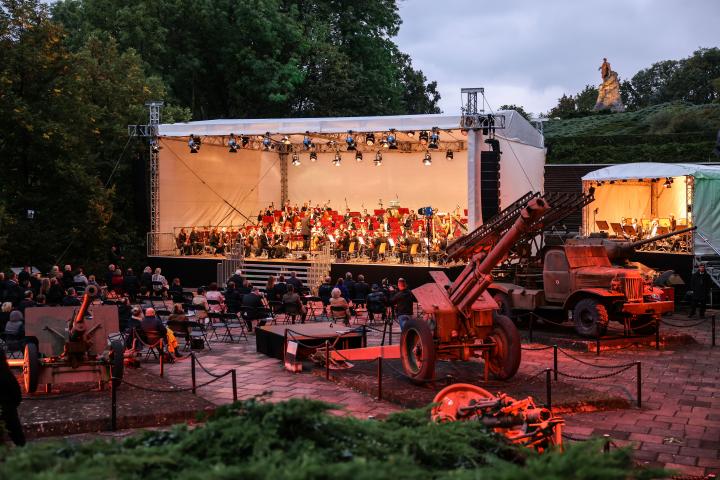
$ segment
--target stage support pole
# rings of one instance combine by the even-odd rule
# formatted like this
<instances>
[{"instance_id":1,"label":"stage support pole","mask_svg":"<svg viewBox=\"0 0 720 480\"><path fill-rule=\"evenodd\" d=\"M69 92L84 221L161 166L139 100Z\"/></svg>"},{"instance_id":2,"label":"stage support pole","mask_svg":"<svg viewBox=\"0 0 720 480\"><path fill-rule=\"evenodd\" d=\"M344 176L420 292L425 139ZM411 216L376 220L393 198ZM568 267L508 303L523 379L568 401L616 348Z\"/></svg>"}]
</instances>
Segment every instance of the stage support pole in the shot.
<instances>
[{"instance_id":1,"label":"stage support pole","mask_svg":"<svg viewBox=\"0 0 720 480\"><path fill-rule=\"evenodd\" d=\"M482 146L482 130L476 129L468 131L467 169L468 175L468 231L473 231L482 223L481 214L481 200L480 196L481 184L481 171L480 162Z\"/></svg>"},{"instance_id":2,"label":"stage support pole","mask_svg":"<svg viewBox=\"0 0 720 480\"><path fill-rule=\"evenodd\" d=\"M284 207L289 198L288 173L288 151L282 150L278 153L279 157L280 168L281 196L281 208L285 208Z\"/></svg>"}]
</instances>

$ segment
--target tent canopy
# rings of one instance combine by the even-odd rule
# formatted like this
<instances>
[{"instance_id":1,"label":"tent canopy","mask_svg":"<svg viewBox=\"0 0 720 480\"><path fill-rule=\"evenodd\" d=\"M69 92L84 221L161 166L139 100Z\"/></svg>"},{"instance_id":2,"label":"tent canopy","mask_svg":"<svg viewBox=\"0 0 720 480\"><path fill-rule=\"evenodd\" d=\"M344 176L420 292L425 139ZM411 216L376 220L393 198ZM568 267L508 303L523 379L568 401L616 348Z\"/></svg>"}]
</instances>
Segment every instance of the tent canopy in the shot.
<instances>
[{"instance_id":1,"label":"tent canopy","mask_svg":"<svg viewBox=\"0 0 720 480\"><path fill-rule=\"evenodd\" d=\"M711 178L720 178L720 166L692 164L679 164L663 163L645 162L643 163L632 163L613 165L591 172L582 177L582 181L603 181L628 179L657 178L689 176L708 176Z\"/></svg>"},{"instance_id":2,"label":"tent canopy","mask_svg":"<svg viewBox=\"0 0 720 480\"><path fill-rule=\"evenodd\" d=\"M430 130L434 127L444 130L456 130L460 128L461 117L457 115L431 114L411 115L356 117L254 119L223 119L159 125L159 135L166 137L186 137L192 134L202 136L226 136L231 133L247 135L262 135L266 133L285 135L301 135L307 132L318 134L345 133L349 131L358 132L380 132L394 129L398 131L413 131ZM497 135L506 139L540 148L544 146L542 134L514 110L503 110L495 113L505 117L505 128L495 130Z\"/></svg>"}]
</instances>

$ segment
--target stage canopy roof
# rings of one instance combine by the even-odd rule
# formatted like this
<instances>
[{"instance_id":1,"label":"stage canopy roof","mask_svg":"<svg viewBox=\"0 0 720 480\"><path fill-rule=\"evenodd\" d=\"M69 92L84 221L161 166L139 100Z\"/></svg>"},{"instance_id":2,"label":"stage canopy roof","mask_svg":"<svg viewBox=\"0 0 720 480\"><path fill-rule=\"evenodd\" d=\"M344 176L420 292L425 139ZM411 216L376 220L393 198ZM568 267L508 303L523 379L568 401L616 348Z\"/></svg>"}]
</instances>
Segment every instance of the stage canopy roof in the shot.
<instances>
[{"instance_id":1,"label":"stage canopy roof","mask_svg":"<svg viewBox=\"0 0 720 480\"><path fill-rule=\"evenodd\" d=\"M323 134L355 132L380 132L394 129L398 131L413 131L430 130L434 127L444 130L460 130L460 115L426 114L420 115L376 116L362 117L296 118L260 119L223 119L159 125L159 135L166 137L187 137L191 134L202 136L226 136L232 133L236 135L262 135L266 133L286 135L301 135L307 132L314 134ZM544 148L543 135L519 114L512 110L502 110L494 113L505 117L505 125L503 129L497 128L495 133L500 137L539 148Z\"/></svg>"},{"instance_id":2,"label":"stage canopy roof","mask_svg":"<svg viewBox=\"0 0 720 480\"><path fill-rule=\"evenodd\" d=\"M612 165L589 173L582 177L582 181L602 181L630 179L675 177L686 176L700 176L714 178L720 178L720 166L693 164L678 164L646 162L644 163L632 163Z\"/></svg>"}]
</instances>

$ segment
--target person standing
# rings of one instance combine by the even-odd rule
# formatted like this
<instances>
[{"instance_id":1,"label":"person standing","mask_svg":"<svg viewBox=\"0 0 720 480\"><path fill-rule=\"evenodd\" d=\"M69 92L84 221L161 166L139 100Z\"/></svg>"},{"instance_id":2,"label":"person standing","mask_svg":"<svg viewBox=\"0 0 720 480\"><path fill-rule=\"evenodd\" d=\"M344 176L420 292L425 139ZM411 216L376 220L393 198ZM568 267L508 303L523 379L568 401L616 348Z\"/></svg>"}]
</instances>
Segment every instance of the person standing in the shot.
<instances>
[{"instance_id":1,"label":"person standing","mask_svg":"<svg viewBox=\"0 0 720 480\"><path fill-rule=\"evenodd\" d=\"M403 278L399 278L397 283L398 291L393 294L390 298L390 302L394 307L402 331L406 322L412 317L415 298L411 291L407 287L407 283Z\"/></svg>"},{"instance_id":2,"label":"person standing","mask_svg":"<svg viewBox=\"0 0 720 480\"><path fill-rule=\"evenodd\" d=\"M705 318L706 301L712 285L712 280L706 270L705 265L701 263L698 267L697 271L692 274L690 284L692 291L692 300L689 317L694 317L696 309L698 307L700 318Z\"/></svg>"},{"instance_id":3,"label":"person standing","mask_svg":"<svg viewBox=\"0 0 720 480\"><path fill-rule=\"evenodd\" d=\"M0 349L0 417L12 441L18 446L22 446L26 443L20 419L17 410L22 400L21 390L16 378L11 371L6 358L4 350Z\"/></svg>"}]
</instances>

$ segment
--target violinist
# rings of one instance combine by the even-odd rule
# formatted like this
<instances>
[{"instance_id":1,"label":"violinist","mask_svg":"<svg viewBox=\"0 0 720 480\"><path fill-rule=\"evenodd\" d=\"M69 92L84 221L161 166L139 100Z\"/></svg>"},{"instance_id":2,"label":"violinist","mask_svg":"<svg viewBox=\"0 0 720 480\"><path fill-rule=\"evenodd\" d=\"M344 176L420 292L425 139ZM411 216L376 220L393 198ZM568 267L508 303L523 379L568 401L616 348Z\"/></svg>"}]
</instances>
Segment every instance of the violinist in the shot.
<instances>
[{"instance_id":1,"label":"violinist","mask_svg":"<svg viewBox=\"0 0 720 480\"><path fill-rule=\"evenodd\" d=\"M186 255L189 253L188 246L188 236L185 230L185 228L181 228L176 240L176 245L180 255Z\"/></svg>"}]
</instances>

